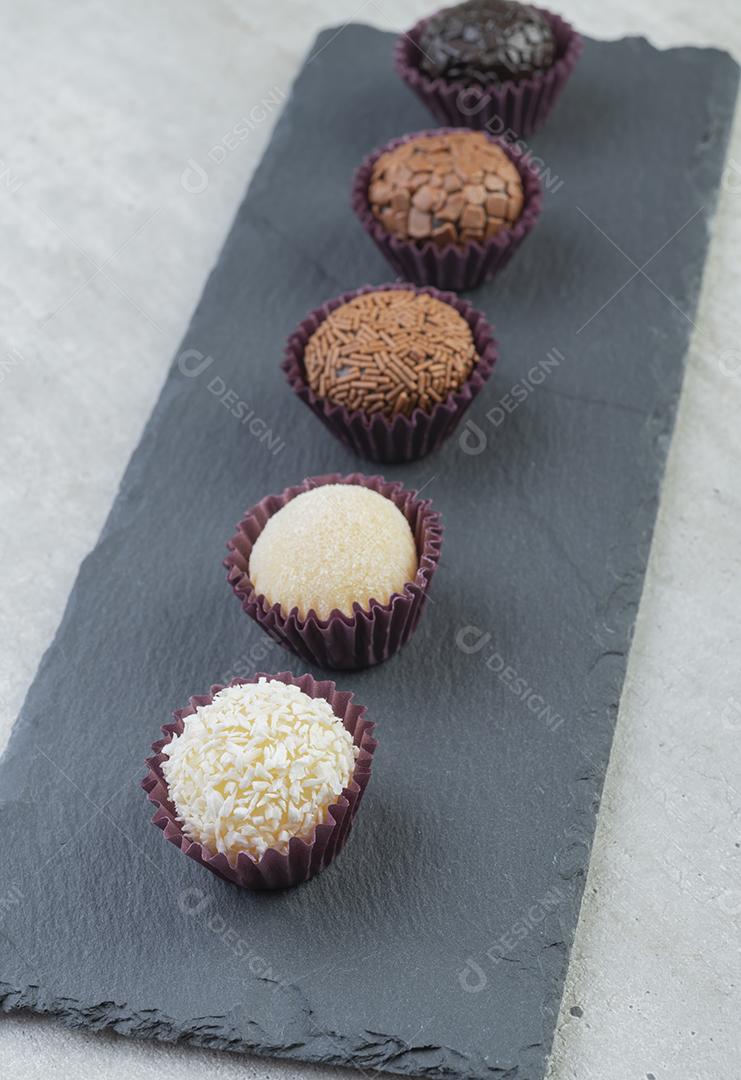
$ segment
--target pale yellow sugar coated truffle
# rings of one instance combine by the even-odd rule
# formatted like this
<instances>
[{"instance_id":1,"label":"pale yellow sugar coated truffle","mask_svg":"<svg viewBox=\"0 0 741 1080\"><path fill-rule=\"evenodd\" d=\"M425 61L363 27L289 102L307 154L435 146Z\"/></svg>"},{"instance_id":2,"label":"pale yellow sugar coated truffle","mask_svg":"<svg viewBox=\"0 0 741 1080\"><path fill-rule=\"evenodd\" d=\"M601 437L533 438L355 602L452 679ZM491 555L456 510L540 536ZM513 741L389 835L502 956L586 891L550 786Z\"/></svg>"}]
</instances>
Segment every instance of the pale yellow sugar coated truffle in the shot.
<instances>
[{"instance_id":1,"label":"pale yellow sugar coated truffle","mask_svg":"<svg viewBox=\"0 0 741 1080\"><path fill-rule=\"evenodd\" d=\"M331 484L318 487L298 495L269 519L254 545L249 562L249 575L256 592L265 596L270 605L279 604L285 618L295 607L303 619L312 609L320 619L327 619L334 609L351 616L355 601L367 610L373 598L383 605L415 578L418 562L415 540L406 518L390 499L366 487L350 484Z\"/></svg>"},{"instance_id":2,"label":"pale yellow sugar coated truffle","mask_svg":"<svg viewBox=\"0 0 741 1080\"><path fill-rule=\"evenodd\" d=\"M292 836L310 840L316 825L328 820L327 810L350 782L358 752L350 735L325 698L312 699L296 686L262 678L256 683L227 687L215 695L211 704L198 707L195 713L184 718L184 730L163 748L162 772L185 835L234 862L241 851L259 859L269 847L285 853Z\"/></svg>"}]
</instances>

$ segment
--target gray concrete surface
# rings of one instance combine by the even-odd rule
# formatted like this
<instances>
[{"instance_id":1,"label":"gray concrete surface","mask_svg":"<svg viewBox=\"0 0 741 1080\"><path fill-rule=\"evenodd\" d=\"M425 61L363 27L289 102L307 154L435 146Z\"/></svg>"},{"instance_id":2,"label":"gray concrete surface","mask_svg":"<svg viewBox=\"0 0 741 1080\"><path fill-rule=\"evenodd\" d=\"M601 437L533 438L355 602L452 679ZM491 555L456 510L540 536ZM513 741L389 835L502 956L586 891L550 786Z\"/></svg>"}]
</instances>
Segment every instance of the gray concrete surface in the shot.
<instances>
[{"instance_id":1,"label":"gray concrete surface","mask_svg":"<svg viewBox=\"0 0 741 1080\"><path fill-rule=\"evenodd\" d=\"M4 330L0 367L0 738L6 738L43 651L53 636L80 561L95 542L120 478L274 119L273 91L287 88L317 29L355 19L399 29L431 7L419 1L239 3L235 0L106 3L2 0L4 62L0 76L3 139L0 151L0 291ZM741 869L738 780L741 771L741 547L741 424L741 125L737 118L622 706L583 910L556 1039L549 1080L735 1080L739 1073ZM115 1079L341 1077L347 1074L66 1030L55 1021L29 1016L0 1017L0 1079L109 1077ZM643 32L657 45L708 44L728 49L741 61L741 18L736 0L698 4L683 0L570 0L554 5L595 37ZM224 136L256 106L261 119L232 149ZM207 166L206 186L183 174L192 160Z\"/></svg>"}]
</instances>

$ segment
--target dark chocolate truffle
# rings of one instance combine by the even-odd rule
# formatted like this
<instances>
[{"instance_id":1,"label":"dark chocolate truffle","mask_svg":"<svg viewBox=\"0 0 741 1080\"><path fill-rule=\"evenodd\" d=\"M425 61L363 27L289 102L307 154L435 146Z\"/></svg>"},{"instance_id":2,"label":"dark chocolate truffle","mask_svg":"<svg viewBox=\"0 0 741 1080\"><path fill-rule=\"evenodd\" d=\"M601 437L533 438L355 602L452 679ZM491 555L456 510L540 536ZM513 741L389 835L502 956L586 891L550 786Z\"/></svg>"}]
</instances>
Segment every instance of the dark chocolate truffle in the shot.
<instances>
[{"instance_id":1,"label":"dark chocolate truffle","mask_svg":"<svg viewBox=\"0 0 741 1080\"><path fill-rule=\"evenodd\" d=\"M538 9L509 0L467 0L460 4L440 11L426 22L418 41L420 69L430 77L486 85L493 82L516 81L542 72L553 64L556 58L556 45L554 35L548 20Z\"/></svg>"},{"instance_id":2,"label":"dark chocolate truffle","mask_svg":"<svg viewBox=\"0 0 741 1080\"><path fill-rule=\"evenodd\" d=\"M421 244L431 241L440 248L450 244L462 247L472 241L483 243L505 228L510 228L519 217L524 204L523 186L517 168L504 151L484 133L462 129L457 131L416 137L380 155L375 163L369 185L368 196L373 214L389 232L402 239Z\"/></svg>"}]
</instances>

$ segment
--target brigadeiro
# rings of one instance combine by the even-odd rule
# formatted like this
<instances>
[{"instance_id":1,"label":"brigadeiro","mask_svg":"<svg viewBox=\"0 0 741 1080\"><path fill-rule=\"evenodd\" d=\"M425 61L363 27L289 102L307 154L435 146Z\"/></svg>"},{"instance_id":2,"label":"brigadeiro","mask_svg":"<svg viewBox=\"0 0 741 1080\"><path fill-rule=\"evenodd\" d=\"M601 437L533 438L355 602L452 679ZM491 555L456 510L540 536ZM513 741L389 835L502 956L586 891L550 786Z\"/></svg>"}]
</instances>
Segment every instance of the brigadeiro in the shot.
<instances>
[{"instance_id":1,"label":"brigadeiro","mask_svg":"<svg viewBox=\"0 0 741 1080\"><path fill-rule=\"evenodd\" d=\"M415 460L437 448L452 433L470 403L486 382L498 355L492 329L479 311L453 294L401 283L362 288L333 299L311 313L288 340L283 368L293 390L336 437L361 456L379 461L396 463Z\"/></svg>"},{"instance_id":2,"label":"brigadeiro","mask_svg":"<svg viewBox=\"0 0 741 1080\"><path fill-rule=\"evenodd\" d=\"M554 63L556 56L555 36L547 17L539 9L507 0L468 0L462 4L443 10L427 20L420 33L418 40L420 50L419 69L432 78L442 77L449 81L457 79L476 82L482 85L510 80L516 81L545 71Z\"/></svg>"},{"instance_id":3,"label":"brigadeiro","mask_svg":"<svg viewBox=\"0 0 741 1080\"><path fill-rule=\"evenodd\" d=\"M509 0L469 0L444 9L416 24L410 31L397 40L395 55L396 70L441 122L488 130L495 135L528 136L542 125L570 75L582 49L582 40L570 25L553 12Z\"/></svg>"},{"instance_id":4,"label":"brigadeiro","mask_svg":"<svg viewBox=\"0 0 741 1080\"><path fill-rule=\"evenodd\" d=\"M228 580L244 608L271 636L313 664L324 668L349 669L368 667L386 660L406 642L417 625L439 558L442 536L441 516L433 511L428 500L421 500L398 484L356 473L345 476L334 474L311 478L279 495L268 496L246 513L228 547Z\"/></svg>"},{"instance_id":5,"label":"brigadeiro","mask_svg":"<svg viewBox=\"0 0 741 1080\"><path fill-rule=\"evenodd\" d=\"M457 290L473 288L502 269L536 222L543 202L538 178L519 148L507 145L483 132L459 129L418 132L395 140L368 156L356 172L352 203L364 227L397 272L413 282Z\"/></svg>"},{"instance_id":6,"label":"brigadeiro","mask_svg":"<svg viewBox=\"0 0 741 1080\"><path fill-rule=\"evenodd\" d=\"M341 851L370 776L372 757L376 744L364 707L352 703L352 694L336 691L335 684L283 673L212 687L211 694L191 699L189 707L175 713L174 722L162 727L165 738L154 744L143 786L157 811L153 820L180 850L219 876L246 888L277 889L305 881L322 869Z\"/></svg>"}]
</instances>

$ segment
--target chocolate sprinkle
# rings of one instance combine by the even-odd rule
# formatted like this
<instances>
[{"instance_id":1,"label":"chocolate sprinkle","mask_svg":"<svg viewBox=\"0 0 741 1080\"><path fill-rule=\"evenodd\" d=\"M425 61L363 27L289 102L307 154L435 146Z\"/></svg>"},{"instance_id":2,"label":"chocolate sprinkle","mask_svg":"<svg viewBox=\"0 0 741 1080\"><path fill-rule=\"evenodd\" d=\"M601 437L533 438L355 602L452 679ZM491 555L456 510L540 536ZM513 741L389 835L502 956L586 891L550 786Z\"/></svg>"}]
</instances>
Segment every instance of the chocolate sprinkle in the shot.
<instances>
[{"instance_id":1,"label":"chocolate sprinkle","mask_svg":"<svg viewBox=\"0 0 741 1080\"><path fill-rule=\"evenodd\" d=\"M538 9L508 0L467 0L467 2L440 11L426 22L418 42L419 54L418 65L428 76L486 85L493 82L515 81L542 72L551 66L556 58L556 44L552 29L547 19Z\"/></svg>"},{"instance_id":2,"label":"chocolate sprinkle","mask_svg":"<svg viewBox=\"0 0 741 1080\"><path fill-rule=\"evenodd\" d=\"M417 408L429 411L466 381L478 357L470 327L464 318L450 305L427 294L406 290L378 290L361 295L335 309L320 325L308 341L304 358L307 379L314 393L350 409L389 415L402 413L408 416Z\"/></svg>"},{"instance_id":3,"label":"chocolate sprinkle","mask_svg":"<svg viewBox=\"0 0 741 1080\"><path fill-rule=\"evenodd\" d=\"M454 132L420 137L409 141L381 155L375 163L369 184L368 195L373 214L388 231L402 239L423 243L431 241L440 248L450 245L463 246L471 241L484 242L514 223L520 215L524 202L523 187L517 168L502 149L481 132L462 130Z\"/></svg>"}]
</instances>

